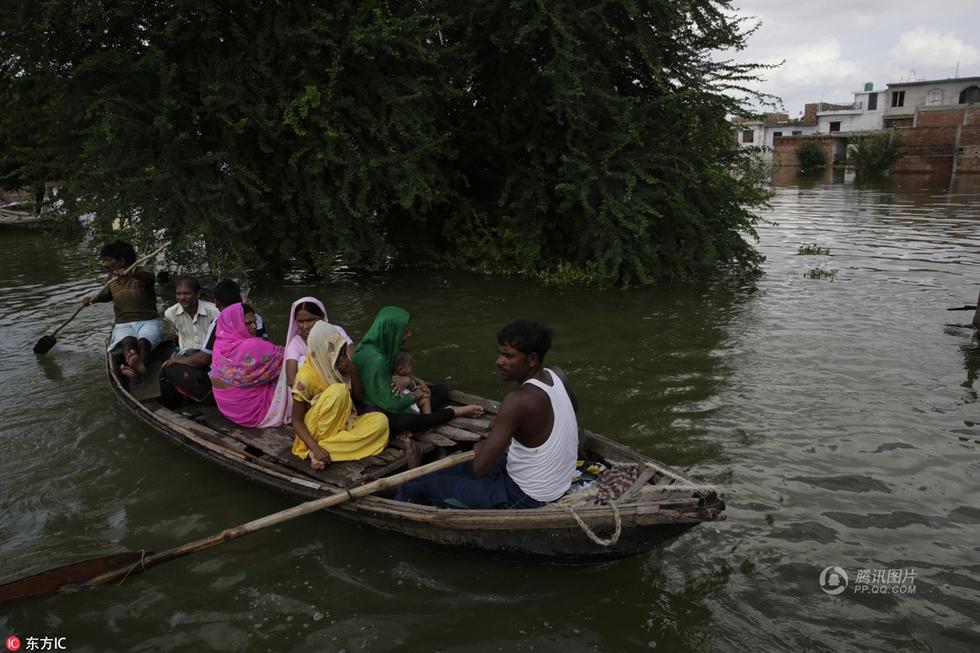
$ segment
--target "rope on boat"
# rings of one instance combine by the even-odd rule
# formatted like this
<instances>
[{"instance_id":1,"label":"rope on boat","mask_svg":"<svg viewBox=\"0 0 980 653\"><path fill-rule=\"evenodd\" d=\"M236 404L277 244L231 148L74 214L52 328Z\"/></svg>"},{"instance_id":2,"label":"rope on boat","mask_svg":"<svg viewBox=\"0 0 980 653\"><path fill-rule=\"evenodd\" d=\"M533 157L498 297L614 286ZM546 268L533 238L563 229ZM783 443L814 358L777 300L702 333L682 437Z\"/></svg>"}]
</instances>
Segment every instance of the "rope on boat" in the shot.
<instances>
[{"instance_id":1,"label":"rope on boat","mask_svg":"<svg viewBox=\"0 0 980 653\"><path fill-rule=\"evenodd\" d=\"M620 513L616 501L610 501L609 504L612 508L615 520L615 529L611 536L607 539L599 538L570 506L563 504L558 504L567 512L572 516L583 531L592 541L601 546L608 547L617 543L621 534L621 529L622 525Z\"/></svg>"},{"instance_id":2,"label":"rope on boat","mask_svg":"<svg viewBox=\"0 0 980 653\"><path fill-rule=\"evenodd\" d=\"M146 551L145 549L140 551L140 559L131 565L129 569L123 577L119 581L117 585L121 585L122 583L126 581L130 574L138 568L145 568Z\"/></svg>"}]
</instances>

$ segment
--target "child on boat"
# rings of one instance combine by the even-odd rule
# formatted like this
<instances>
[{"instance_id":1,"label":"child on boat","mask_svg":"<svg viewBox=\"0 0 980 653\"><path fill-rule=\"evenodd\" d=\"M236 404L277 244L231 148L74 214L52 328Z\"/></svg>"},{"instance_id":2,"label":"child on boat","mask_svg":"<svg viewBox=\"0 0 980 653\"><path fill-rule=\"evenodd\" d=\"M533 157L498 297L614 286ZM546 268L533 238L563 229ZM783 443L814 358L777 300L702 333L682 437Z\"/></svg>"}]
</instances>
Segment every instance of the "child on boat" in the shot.
<instances>
[{"instance_id":1,"label":"child on boat","mask_svg":"<svg viewBox=\"0 0 980 653\"><path fill-rule=\"evenodd\" d=\"M162 340L161 325L156 306L155 277L151 272L139 267L125 274L126 270L136 261L136 252L131 244L117 240L104 245L100 251L103 266L113 277L106 288L94 297L87 296L82 299L83 307L93 303L112 302L114 311L114 325L111 336L109 352L121 346L124 361L120 367L120 372L132 381L138 381L146 371L146 363L152 350L156 348Z\"/></svg>"},{"instance_id":2,"label":"child on boat","mask_svg":"<svg viewBox=\"0 0 980 653\"><path fill-rule=\"evenodd\" d=\"M430 394L427 386L413 374L413 358L409 351L401 350L395 360L393 372L391 379L392 393L398 395L411 395L418 389L422 389L423 395L411 407L412 413L431 414L431 405Z\"/></svg>"}]
</instances>

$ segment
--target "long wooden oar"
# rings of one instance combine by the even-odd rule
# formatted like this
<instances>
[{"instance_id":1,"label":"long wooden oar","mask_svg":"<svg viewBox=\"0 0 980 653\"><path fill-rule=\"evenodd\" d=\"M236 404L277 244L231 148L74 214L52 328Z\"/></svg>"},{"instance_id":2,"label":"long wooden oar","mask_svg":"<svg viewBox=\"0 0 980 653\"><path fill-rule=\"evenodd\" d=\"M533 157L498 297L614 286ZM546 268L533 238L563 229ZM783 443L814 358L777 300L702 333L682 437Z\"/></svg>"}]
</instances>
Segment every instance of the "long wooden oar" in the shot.
<instances>
[{"instance_id":1,"label":"long wooden oar","mask_svg":"<svg viewBox=\"0 0 980 653\"><path fill-rule=\"evenodd\" d=\"M70 323L81 311L86 306L82 305L77 308L70 318L60 325L50 334L42 336L33 348L34 353L39 354L45 354L53 348L57 341L55 337L57 333ZM169 241L162 245L150 254L138 259L118 276L126 275L134 269L140 264L154 257L172 243ZM96 296L106 289L116 276L113 276L92 296Z\"/></svg>"},{"instance_id":2,"label":"long wooden oar","mask_svg":"<svg viewBox=\"0 0 980 653\"><path fill-rule=\"evenodd\" d=\"M49 594L62 590L91 588L114 581L186 555L227 542L268 527L314 512L339 505L348 501L396 487L430 473L472 460L476 456L473 451L458 453L437 461L336 494L299 504L293 507L219 532L207 537L158 553L128 552L95 558L49 570L5 584L0 586L0 603Z\"/></svg>"},{"instance_id":3,"label":"long wooden oar","mask_svg":"<svg viewBox=\"0 0 980 653\"><path fill-rule=\"evenodd\" d=\"M976 310L977 306L975 305L964 305L960 307L947 308L948 311L972 310Z\"/></svg>"}]
</instances>

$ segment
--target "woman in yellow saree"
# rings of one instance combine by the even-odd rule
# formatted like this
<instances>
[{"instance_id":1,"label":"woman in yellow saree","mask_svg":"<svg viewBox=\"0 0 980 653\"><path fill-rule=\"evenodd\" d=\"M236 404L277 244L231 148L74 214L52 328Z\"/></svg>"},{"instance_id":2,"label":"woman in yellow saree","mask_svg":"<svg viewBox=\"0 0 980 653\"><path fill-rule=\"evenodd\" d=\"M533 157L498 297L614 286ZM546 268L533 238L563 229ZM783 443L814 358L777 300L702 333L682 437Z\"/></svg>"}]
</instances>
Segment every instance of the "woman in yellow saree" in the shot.
<instances>
[{"instance_id":1,"label":"woman in yellow saree","mask_svg":"<svg viewBox=\"0 0 980 653\"><path fill-rule=\"evenodd\" d=\"M309 333L307 358L297 374L292 390L293 403L292 424L296 434L292 449L293 454L302 459L309 457L313 469L322 469L331 461L357 460L381 453L388 441L388 421L382 412L373 412L358 416L353 405L351 390L360 391L360 380L348 354L347 342L334 325L322 321L316 323Z\"/></svg>"}]
</instances>

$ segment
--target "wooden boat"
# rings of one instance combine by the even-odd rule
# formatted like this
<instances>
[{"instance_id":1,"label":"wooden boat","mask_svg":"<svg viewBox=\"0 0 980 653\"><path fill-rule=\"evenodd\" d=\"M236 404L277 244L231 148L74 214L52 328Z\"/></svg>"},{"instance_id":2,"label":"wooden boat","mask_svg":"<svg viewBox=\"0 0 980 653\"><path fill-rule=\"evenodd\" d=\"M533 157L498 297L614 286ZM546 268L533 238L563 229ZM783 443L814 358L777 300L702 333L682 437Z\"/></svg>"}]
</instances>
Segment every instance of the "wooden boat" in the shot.
<instances>
[{"instance_id":1,"label":"wooden boat","mask_svg":"<svg viewBox=\"0 0 980 653\"><path fill-rule=\"evenodd\" d=\"M337 506L329 512L361 524L399 533L438 545L501 557L562 563L587 563L624 557L650 550L700 523L724 519L724 504L714 487L702 485L687 476L600 435L583 430L588 457L612 468L637 465L638 477L612 505L596 504L596 487L580 489L545 507L527 510L465 510L433 507L399 502L383 496L369 496ZM117 372L120 359L107 354L106 365L110 385L120 401L168 440L252 481L301 500L317 499L406 468L405 452L393 446L365 460L330 464L318 472L289 452L294 437L290 428L247 429L227 421L213 405L195 404L173 411L159 404L158 361L154 361L143 380L133 386ZM426 460L470 448L488 432L490 417L500 408L498 402L454 391L450 396L456 404L480 404L487 412L481 419L456 418L448 424L416 436Z\"/></svg>"},{"instance_id":2,"label":"wooden boat","mask_svg":"<svg viewBox=\"0 0 980 653\"><path fill-rule=\"evenodd\" d=\"M36 226L47 224L54 224L54 221L47 217L24 211L5 208L0 207L0 226L15 226L19 227Z\"/></svg>"}]
</instances>

